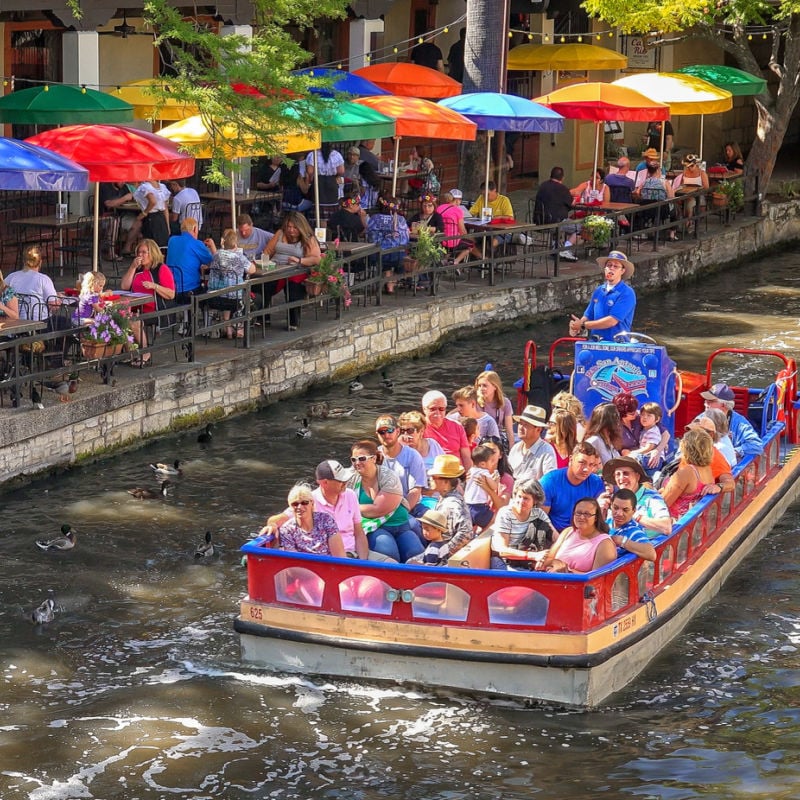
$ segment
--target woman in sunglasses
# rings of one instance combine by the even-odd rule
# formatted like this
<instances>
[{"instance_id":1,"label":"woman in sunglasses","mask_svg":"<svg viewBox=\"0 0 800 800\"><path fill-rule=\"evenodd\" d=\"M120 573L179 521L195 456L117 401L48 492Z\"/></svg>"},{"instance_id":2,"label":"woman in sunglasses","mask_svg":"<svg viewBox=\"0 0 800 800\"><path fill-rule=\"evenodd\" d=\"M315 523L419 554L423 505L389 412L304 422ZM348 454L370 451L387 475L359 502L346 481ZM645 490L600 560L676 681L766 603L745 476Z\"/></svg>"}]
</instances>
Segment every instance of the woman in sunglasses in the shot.
<instances>
[{"instance_id":1,"label":"woman in sunglasses","mask_svg":"<svg viewBox=\"0 0 800 800\"><path fill-rule=\"evenodd\" d=\"M374 440L365 438L352 445L351 460L355 473L349 484L358 496L362 518L362 527L367 536L369 549L404 563L410 558L423 552L425 546L422 540L409 526L409 510L403 500L403 489L399 477L390 469L382 464L383 456Z\"/></svg>"},{"instance_id":2,"label":"woman in sunglasses","mask_svg":"<svg viewBox=\"0 0 800 800\"><path fill-rule=\"evenodd\" d=\"M275 547L283 550L321 555L329 555L342 558L346 557L344 544L333 516L326 512L315 512L313 495L310 486L303 484L298 484L291 489L288 496L288 503L293 518L282 524L277 530Z\"/></svg>"},{"instance_id":3,"label":"woman in sunglasses","mask_svg":"<svg viewBox=\"0 0 800 800\"><path fill-rule=\"evenodd\" d=\"M436 209L437 204L435 196L426 193L419 197L420 207L420 211L411 218L410 222L412 233L424 226L429 228L433 228L435 233L444 233L444 220L442 216Z\"/></svg>"}]
</instances>

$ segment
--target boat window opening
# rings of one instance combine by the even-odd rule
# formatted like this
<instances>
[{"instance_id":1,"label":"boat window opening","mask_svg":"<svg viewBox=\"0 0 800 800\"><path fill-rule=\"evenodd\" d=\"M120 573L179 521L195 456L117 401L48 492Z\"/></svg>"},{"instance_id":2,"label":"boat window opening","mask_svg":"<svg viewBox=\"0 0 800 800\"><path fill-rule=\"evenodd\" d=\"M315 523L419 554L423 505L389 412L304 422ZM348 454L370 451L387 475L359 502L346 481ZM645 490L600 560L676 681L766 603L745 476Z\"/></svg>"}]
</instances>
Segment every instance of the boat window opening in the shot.
<instances>
[{"instance_id":1,"label":"boat window opening","mask_svg":"<svg viewBox=\"0 0 800 800\"><path fill-rule=\"evenodd\" d=\"M678 542L676 559L675 563L677 568L680 566L686 561L688 552L688 531L683 531L680 536Z\"/></svg>"},{"instance_id":2,"label":"boat window opening","mask_svg":"<svg viewBox=\"0 0 800 800\"><path fill-rule=\"evenodd\" d=\"M315 572L302 567L294 566L284 569L274 575L274 582L276 599L281 602L317 607L321 607L323 598L324 582Z\"/></svg>"},{"instance_id":3,"label":"boat window opening","mask_svg":"<svg viewBox=\"0 0 800 800\"><path fill-rule=\"evenodd\" d=\"M356 575L343 580L339 585L339 593L341 610L386 615L392 614L392 604L387 595L392 586L374 576L366 575Z\"/></svg>"},{"instance_id":4,"label":"boat window opening","mask_svg":"<svg viewBox=\"0 0 800 800\"><path fill-rule=\"evenodd\" d=\"M531 588L520 586L508 586L494 592L487 598L490 622L494 624L523 625L545 625L550 601L546 596Z\"/></svg>"},{"instance_id":5,"label":"boat window opening","mask_svg":"<svg viewBox=\"0 0 800 800\"><path fill-rule=\"evenodd\" d=\"M671 576L674 566L674 560L673 556L674 552L672 545L667 545L662 552L659 561L659 582L664 581L670 574Z\"/></svg>"},{"instance_id":6,"label":"boat window opening","mask_svg":"<svg viewBox=\"0 0 800 800\"><path fill-rule=\"evenodd\" d=\"M620 573L616 578L612 586L611 595L611 608L612 612L618 611L628 605L629 601L630 583L629 576L625 573Z\"/></svg>"},{"instance_id":7,"label":"boat window opening","mask_svg":"<svg viewBox=\"0 0 800 800\"><path fill-rule=\"evenodd\" d=\"M760 484L766 477L768 457L765 455L761 455L757 460L757 480Z\"/></svg>"},{"instance_id":8,"label":"boat window opening","mask_svg":"<svg viewBox=\"0 0 800 800\"><path fill-rule=\"evenodd\" d=\"M727 518L731 513L735 506L734 503L734 493L726 493L722 495L719 504L722 518ZM749 494L749 491L744 494Z\"/></svg>"},{"instance_id":9,"label":"boat window opening","mask_svg":"<svg viewBox=\"0 0 800 800\"><path fill-rule=\"evenodd\" d=\"M430 582L419 586L414 589L411 605L413 618L457 621L466 621L469 612L470 596L467 592L459 587L443 582Z\"/></svg>"},{"instance_id":10,"label":"boat window opening","mask_svg":"<svg viewBox=\"0 0 800 800\"><path fill-rule=\"evenodd\" d=\"M707 529L710 535L717 529L719 520L719 504L713 501L708 507L706 511Z\"/></svg>"},{"instance_id":11,"label":"boat window opening","mask_svg":"<svg viewBox=\"0 0 800 800\"><path fill-rule=\"evenodd\" d=\"M692 526L691 541L692 551L694 552L702 546L703 532L703 522L699 519L694 522L693 528Z\"/></svg>"},{"instance_id":12,"label":"boat window opening","mask_svg":"<svg viewBox=\"0 0 800 800\"><path fill-rule=\"evenodd\" d=\"M648 561L641 564L637 576L637 591L640 598L644 596L647 592L653 588L654 565L653 562Z\"/></svg>"}]
</instances>

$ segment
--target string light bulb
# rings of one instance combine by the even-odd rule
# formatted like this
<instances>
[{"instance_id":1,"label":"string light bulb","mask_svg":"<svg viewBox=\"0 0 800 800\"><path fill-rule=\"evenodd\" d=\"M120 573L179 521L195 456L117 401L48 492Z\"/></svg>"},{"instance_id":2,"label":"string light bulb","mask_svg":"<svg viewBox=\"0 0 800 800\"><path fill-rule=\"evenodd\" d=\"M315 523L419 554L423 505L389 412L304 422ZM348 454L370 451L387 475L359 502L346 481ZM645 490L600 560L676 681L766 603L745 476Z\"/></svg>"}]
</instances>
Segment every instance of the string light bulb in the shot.
<instances>
[{"instance_id":1,"label":"string light bulb","mask_svg":"<svg viewBox=\"0 0 800 800\"><path fill-rule=\"evenodd\" d=\"M601 40L601 35L598 33L596 36L596 40L599 41Z\"/></svg>"},{"instance_id":2,"label":"string light bulb","mask_svg":"<svg viewBox=\"0 0 800 800\"><path fill-rule=\"evenodd\" d=\"M767 35L765 32L762 36L762 39L765 40L767 39Z\"/></svg>"},{"instance_id":3,"label":"string light bulb","mask_svg":"<svg viewBox=\"0 0 800 800\"><path fill-rule=\"evenodd\" d=\"M753 40L753 38L752 34L749 34L747 38L749 42Z\"/></svg>"},{"instance_id":4,"label":"string light bulb","mask_svg":"<svg viewBox=\"0 0 800 800\"><path fill-rule=\"evenodd\" d=\"M81 92L82 94L86 94L86 88L85 86L81 86Z\"/></svg>"},{"instance_id":5,"label":"string light bulb","mask_svg":"<svg viewBox=\"0 0 800 800\"><path fill-rule=\"evenodd\" d=\"M513 33L514 32L510 31L508 33L508 38L511 39L513 38Z\"/></svg>"},{"instance_id":6,"label":"string light bulb","mask_svg":"<svg viewBox=\"0 0 800 800\"><path fill-rule=\"evenodd\" d=\"M47 92L48 90L49 92L49 85L45 84L44 88L43 86L43 91Z\"/></svg>"},{"instance_id":7,"label":"string light bulb","mask_svg":"<svg viewBox=\"0 0 800 800\"><path fill-rule=\"evenodd\" d=\"M395 46L393 49L393 53L396 54L399 52L398 47Z\"/></svg>"},{"instance_id":8,"label":"string light bulb","mask_svg":"<svg viewBox=\"0 0 800 800\"><path fill-rule=\"evenodd\" d=\"M534 38L532 33L528 33L528 37L526 37L530 40L534 40L532 39Z\"/></svg>"},{"instance_id":9,"label":"string light bulb","mask_svg":"<svg viewBox=\"0 0 800 800\"><path fill-rule=\"evenodd\" d=\"M613 31L609 31L608 36L609 34L609 38L613 38L614 34Z\"/></svg>"},{"instance_id":10,"label":"string light bulb","mask_svg":"<svg viewBox=\"0 0 800 800\"><path fill-rule=\"evenodd\" d=\"M421 45L424 41L423 37L419 37L417 41L417 43Z\"/></svg>"},{"instance_id":11,"label":"string light bulb","mask_svg":"<svg viewBox=\"0 0 800 800\"><path fill-rule=\"evenodd\" d=\"M581 43L583 42L583 38L582 36L578 36L577 40L580 44Z\"/></svg>"},{"instance_id":12,"label":"string light bulb","mask_svg":"<svg viewBox=\"0 0 800 800\"><path fill-rule=\"evenodd\" d=\"M446 34L450 33L449 32L449 27L447 26L446 25L443 29L443 33Z\"/></svg>"},{"instance_id":13,"label":"string light bulb","mask_svg":"<svg viewBox=\"0 0 800 800\"><path fill-rule=\"evenodd\" d=\"M561 44L562 43L565 43L566 39L565 36L562 35L560 39Z\"/></svg>"},{"instance_id":14,"label":"string light bulb","mask_svg":"<svg viewBox=\"0 0 800 800\"><path fill-rule=\"evenodd\" d=\"M549 34L545 34L544 36L544 40L545 42L549 42L550 39Z\"/></svg>"}]
</instances>

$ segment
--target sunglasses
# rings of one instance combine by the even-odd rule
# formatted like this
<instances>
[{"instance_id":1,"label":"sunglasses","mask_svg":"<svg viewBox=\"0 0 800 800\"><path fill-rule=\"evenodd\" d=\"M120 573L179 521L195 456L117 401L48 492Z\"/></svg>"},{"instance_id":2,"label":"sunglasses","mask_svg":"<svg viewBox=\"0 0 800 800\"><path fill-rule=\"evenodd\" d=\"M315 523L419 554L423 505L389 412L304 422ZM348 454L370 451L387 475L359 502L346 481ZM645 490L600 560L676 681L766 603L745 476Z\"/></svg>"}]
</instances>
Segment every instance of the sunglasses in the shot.
<instances>
[{"instance_id":1,"label":"sunglasses","mask_svg":"<svg viewBox=\"0 0 800 800\"><path fill-rule=\"evenodd\" d=\"M400 427L399 432L404 435L414 435L418 430L414 427Z\"/></svg>"},{"instance_id":2,"label":"sunglasses","mask_svg":"<svg viewBox=\"0 0 800 800\"><path fill-rule=\"evenodd\" d=\"M300 500L302 501L297 501L290 503L290 506L295 509L302 507L306 507L310 505L311 501L309 500Z\"/></svg>"},{"instance_id":3,"label":"sunglasses","mask_svg":"<svg viewBox=\"0 0 800 800\"><path fill-rule=\"evenodd\" d=\"M361 455L359 456L351 457L350 460L352 464L363 463L375 457L371 455Z\"/></svg>"},{"instance_id":4,"label":"sunglasses","mask_svg":"<svg viewBox=\"0 0 800 800\"><path fill-rule=\"evenodd\" d=\"M375 430L378 435L393 434L397 428L390 426L387 427L383 427Z\"/></svg>"}]
</instances>

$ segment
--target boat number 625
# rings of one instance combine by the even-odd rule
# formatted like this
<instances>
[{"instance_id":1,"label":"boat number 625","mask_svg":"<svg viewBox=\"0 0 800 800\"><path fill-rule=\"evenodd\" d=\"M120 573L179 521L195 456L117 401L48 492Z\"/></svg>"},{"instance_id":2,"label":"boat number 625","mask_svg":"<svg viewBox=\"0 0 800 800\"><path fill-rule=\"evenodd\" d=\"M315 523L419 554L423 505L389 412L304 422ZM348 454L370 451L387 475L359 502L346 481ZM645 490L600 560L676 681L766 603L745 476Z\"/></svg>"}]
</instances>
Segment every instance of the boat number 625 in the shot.
<instances>
[{"instance_id":1,"label":"boat number 625","mask_svg":"<svg viewBox=\"0 0 800 800\"><path fill-rule=\"evenodd\" d=\"M254 606L250 606L249 612L251 618L259 620L263 619L262 618L262 608Z\"/></svg>"}]
</instances>

